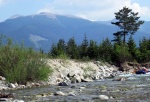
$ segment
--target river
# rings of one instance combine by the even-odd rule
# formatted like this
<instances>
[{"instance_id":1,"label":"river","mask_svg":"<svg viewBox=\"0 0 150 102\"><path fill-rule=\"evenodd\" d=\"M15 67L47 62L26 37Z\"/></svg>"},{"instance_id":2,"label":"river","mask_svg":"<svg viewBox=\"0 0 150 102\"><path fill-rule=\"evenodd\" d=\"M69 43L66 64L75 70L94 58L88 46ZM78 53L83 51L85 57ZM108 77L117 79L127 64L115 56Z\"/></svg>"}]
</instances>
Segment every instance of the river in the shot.
<instances>
[{"instance_id":1,"label":"river","mask_svg":"<svg viewBox=\"0 0 150 102\"><path fill-rule=\"evenodd\" d=\"M41 102L150 102L150 74L141 75L127 74L123 74L119 76L116 77L123 77L127 80L123 81L113 81L112 79L98 80L91 82L87 82L72 84L67 85L69 86L62 86L52 85L41 87L32 88L28 89L14 90L9 90L10 93L13 93L16 99L23 100L26 102L36 102L34 101ZM108 99L104 99L100 98L100 95L103 95L108 97Z\"/></svg>"}]
</instances>

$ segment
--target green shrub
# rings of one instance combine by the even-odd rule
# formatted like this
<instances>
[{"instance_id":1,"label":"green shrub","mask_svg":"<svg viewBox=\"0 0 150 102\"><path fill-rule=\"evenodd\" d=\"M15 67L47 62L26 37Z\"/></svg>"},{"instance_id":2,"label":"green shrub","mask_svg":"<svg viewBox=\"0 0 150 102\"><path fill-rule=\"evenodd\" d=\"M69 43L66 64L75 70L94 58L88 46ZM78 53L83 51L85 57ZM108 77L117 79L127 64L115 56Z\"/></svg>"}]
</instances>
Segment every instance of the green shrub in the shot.
<instances>
[{"instance_id":1,"label":"green shrub","mask_svg":"<svg viewBox=\"0 0 150 102\"><path fill-rule=\"evenodd\" d=\"M70 58L66 55L68 54L63 53L59 55L55 58L60 59L62 59L65 60Z\"/></svg>"},{"instance_id":2,"label":"green shrub","mask_svg":"<svg viewBox=\"0 0 150 102\"><path fill-rule=\"evenodd\" d=\"M6 80L10 82L25 83L28 81L31 81L44 80L48 79L49 74L52 73L52 69L48 68L45 62L40 59L43 57L40 53L36 52L30 48L24 48L23 46L13 45L11 41L9 39L8 42L5 46L1 46L0 51L0 75L4 76L6 79Z\"/></svg>"}]
</instances>

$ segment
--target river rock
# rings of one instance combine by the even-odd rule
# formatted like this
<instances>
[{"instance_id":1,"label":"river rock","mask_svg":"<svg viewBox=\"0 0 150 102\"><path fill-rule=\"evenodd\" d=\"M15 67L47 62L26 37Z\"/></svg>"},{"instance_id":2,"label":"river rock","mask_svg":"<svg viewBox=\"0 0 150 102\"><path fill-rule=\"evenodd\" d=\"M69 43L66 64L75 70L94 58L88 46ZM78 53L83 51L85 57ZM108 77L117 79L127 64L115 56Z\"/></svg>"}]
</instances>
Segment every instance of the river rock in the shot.
<instances>
[{"instance_id":1,"label":"river rock","mask_svg":"<svg viewBox=\"0 0 150 102\"><path fill-rule=\"evenodd\" d=\"M65 82L61 82L57 84L60 86L67 86L69 85Z\"/></svg>"},{"instance_id":2,"label":"river rock","mask_svg":"<svg viewBox=\"0 0 150 102\"><path fill-rule=\"evenodd\" d=\"M13 102L24 102L24 100L20 100L17 99L13 100Z\"/></svg>"},{"instance_id":3,"label":"river rock","mask_svg":"<svg viewBox=\"0 0 150 102\"><path fill-rule=\"evenodd\" d=\"M108 100L110 98L108 96L104 95L99 95L99 98L102 100Z\"/></svg>"},{"instance_id":4,"label":"river rock","mask_svg":"<svg viewBox=\"0 0 150 102\"><path fill-rule=\"evenodd\" d=\"M4 77L0 76L0 80L5 81L7 79Z\"/></svg>"},{"instance_id":5,"label":"river rock","mask_svg":"<svg viewBox=\"0 0 150 102\"><path fill-rule=\"evenodd\" d=\"M8 85L10 88L16 88L15 84L11 83Z\"/></svg>"},{"instance_id":6,"label":"river rock","mask_svg":"<svg viewBox=\"0 0 150 102\"><path fill-rule=\"evenodd\" d=\"M82 82L91 82L94 81L88 78L84 79L81 79Z\"/></svg>"},{"instance_id":7,"label":"river rock","mask_svg":"<svg viewBox=\"0 0 150 102\"><path fill-rule=\"evenodd\" d=\"M67 95L61 91L58 91L53 94L56 96L62 96Z\"/></svg>"},{"instance_id":8,"label":"river rock","mask_svg":"<svg viewBox=\"0 0 150 102\"><path fill-rule=\"evenodd\" d=\"M117 77L112 80L114 81L126 81L128 79L125 77Z\"/></svg>"},{"instance_id":9,"label":"river rock","mask_svg":"<svg viewBox=\"0 0 150 102\"><path fill-rule=\"evenodd\" d=\"M54 71L52 75L51 77L50 75L48 82L49 84L53 84L58 85L58 83L62 82L73 83L83 82L87 82L89 81L83 78L88 78L92 80L97 80L105 78L109 76L111 76L112 73L115 68L115 66L113 66L107 63L103 63L99 61L82 62L71 60L65 60L65 61L61 59L49 59L48 58L47 63L50 67L54 69Z\"/></svg>"},{"instance_id":10,"label":"river rock","mask_svg":"<svg viewBox=\"0 0 150 102\"><path fill-rule=\"evenodd\" d=\"M12 102L12 99L4 98L0 98L0 102Z\"/></svg>"},{"instance_id":11,"label":"river rock","mask_svg":"<svg viewBox=\"0 0 150 102\"><path fill-rule=\"evenodd\" d=\"M76 96L75 91L71 91L73 92L69 92L68 95L69 96Z\"/></svg>"},{"instance_id":12,"label":"river rock","mask_svg":"<svg viewBox=\"0 0 150 102\"><path fill-rule=\"evenodd\" d=\"M71 79L71 83L80 83L81 82L81 78L80 75L76 75Z\"/></svg>"},{"instance_id":13,"label":"river rock","mask_svg":"<svg viewBox=\"0 0 150 102\"><path fill-rule=\"evenodd\" d=\"M0 93L0 98L14 98L14 95L11 93Z\"/></svg>"}]
</instances>

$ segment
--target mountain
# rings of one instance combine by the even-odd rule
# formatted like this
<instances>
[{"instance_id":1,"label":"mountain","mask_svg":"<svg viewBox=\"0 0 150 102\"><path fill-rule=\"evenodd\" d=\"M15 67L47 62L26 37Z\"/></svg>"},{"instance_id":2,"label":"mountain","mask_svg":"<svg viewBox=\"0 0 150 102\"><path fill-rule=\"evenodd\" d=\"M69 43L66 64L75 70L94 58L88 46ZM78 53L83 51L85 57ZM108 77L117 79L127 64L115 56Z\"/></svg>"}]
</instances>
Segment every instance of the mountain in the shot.
<instances>
[{"instance_id":1,"label":"mountain","mask_svg":"<svg viewBox=\"0 0 150 102\"><path fill-rule=\"evenodd\" d=\"M98 43L107 37L110 39L113 39L113 33L117 31L119 29L110 23L112 22L110 21L105 22L103 21L92 21L70 15L61 15L45 13L41 13L39 14L32 15L26 16L16 15L4 21L5 22L0 22L0 33L5 35L11 38L17 43L21 43L23 42L25 46L32 47L37 50L41 48L42 49L47 52L48 51L49 51L52 44L53 43L57 43L59 39L63 39L67 42L71 37L74 37L77 44L81 43L84 37L84 33L90 41L90 39L97 41ZM149 25L150 27L150 22L146 22L140 29L134 37L138 40L142 38L143 36L150 37L150 32Z\"/></svg>"}]
</instances>

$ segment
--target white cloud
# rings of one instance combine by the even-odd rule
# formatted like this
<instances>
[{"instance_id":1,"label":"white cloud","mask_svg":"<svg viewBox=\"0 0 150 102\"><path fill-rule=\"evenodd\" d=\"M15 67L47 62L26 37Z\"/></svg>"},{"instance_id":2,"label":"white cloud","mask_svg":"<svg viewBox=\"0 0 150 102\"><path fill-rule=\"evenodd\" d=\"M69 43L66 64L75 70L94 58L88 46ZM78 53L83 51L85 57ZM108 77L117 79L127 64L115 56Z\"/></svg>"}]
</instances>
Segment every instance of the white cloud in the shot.
<instances>
[{"instance_id":1,"label":"white cloud","mask_svg":"<svg viewBox=\"0 0 150 102\"><path fill-rule=\"evenodd\" d=\"M59 14L70 14L78 16L92 20L110 20L114 18L114 13L119 11L119 9L121 9L125 6L129 7L129 8L133 9L133 11L139 12L140 16L145 16L150 12L150 8L146 7L143 7L138 4L139 3L134 2L134 3L129 0L96 0L54 0L54 1L48 4L47 4L45 8L39 10L38 12L47 12Z\"/></svg>"},{"instance_id":2,"label":"white cloud","mask_svg":"<svg viewBox=\"0 0 150 102\"><path fill-rule=\"evenodd\" d=\"M0 4L1 4L7 1L8 0L0 0Z\"/></svg>"},{"instance_id":3,"label":"white cloud","mask_svg":"<svg viewBox=\"0 0 150 102\"><path fill-rule=\"evenodd\" d=\"M6 0L0 0L0 3L4 2Z\"/></svg>"}]
</instances>

